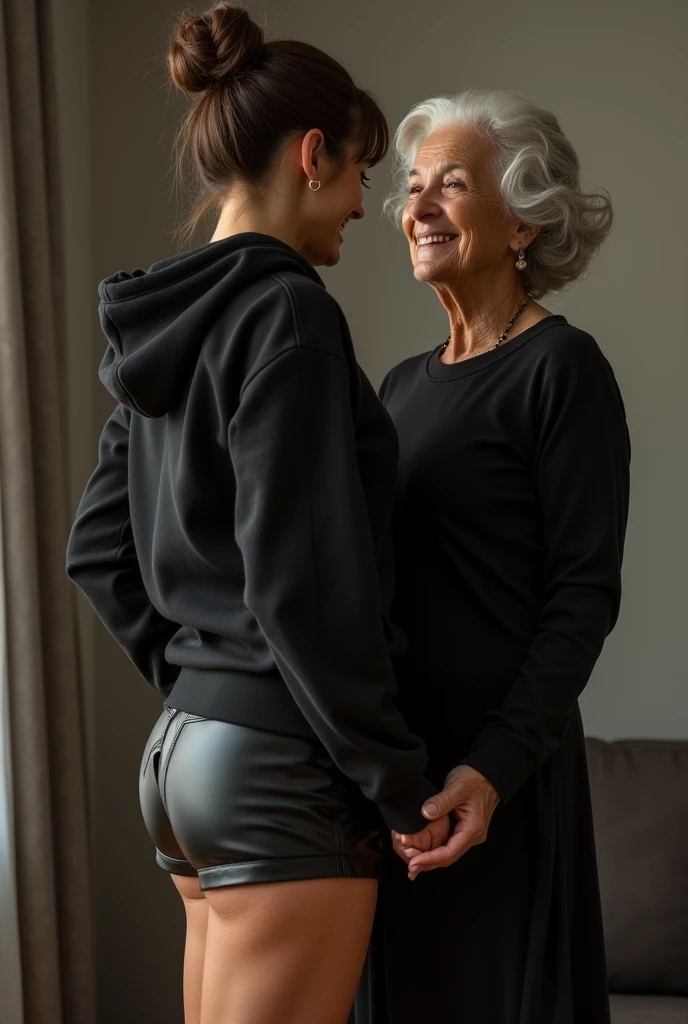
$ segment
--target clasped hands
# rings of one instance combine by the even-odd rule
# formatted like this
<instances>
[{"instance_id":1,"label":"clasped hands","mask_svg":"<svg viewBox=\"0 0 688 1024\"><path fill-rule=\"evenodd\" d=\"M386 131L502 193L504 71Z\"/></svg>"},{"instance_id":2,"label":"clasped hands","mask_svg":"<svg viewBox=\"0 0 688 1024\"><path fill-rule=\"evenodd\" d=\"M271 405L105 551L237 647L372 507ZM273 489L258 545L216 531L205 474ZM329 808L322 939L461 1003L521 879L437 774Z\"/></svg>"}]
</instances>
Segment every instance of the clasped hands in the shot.
<instances>
[{"instance_id":1,"label":"clasped hands","mask_svg":"<svg viewBox=\"0 0 688 1024\"><path fill-rule=\"evenodd\" d=\"M496 789L481 773L467 765L459 765L447 775L443 791L424 803L422 813L430 822L425 828L414 834L401 834L391 831L394 850L408 866L408 878L413 881L419 873L454 864L470 848L485 841L491 819L500 799Z\"/></svg>"}]
</instances>

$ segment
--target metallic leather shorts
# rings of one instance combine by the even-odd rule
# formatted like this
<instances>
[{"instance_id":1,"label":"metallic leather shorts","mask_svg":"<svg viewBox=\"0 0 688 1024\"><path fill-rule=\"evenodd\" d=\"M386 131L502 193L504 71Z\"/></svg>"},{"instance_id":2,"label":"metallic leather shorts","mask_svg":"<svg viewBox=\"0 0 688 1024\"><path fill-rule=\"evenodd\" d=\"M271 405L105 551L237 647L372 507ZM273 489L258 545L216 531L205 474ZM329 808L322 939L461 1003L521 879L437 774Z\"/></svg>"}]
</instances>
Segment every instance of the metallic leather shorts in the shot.
<instances>
[{"instance_id":1,"label":"metallic leather shorts","mask_svg":"<svg viewBox=\"0 0 688 1024\"><path fill-rule=\"evenodd\" d=\"M166 707L151 733L144 752L139 781L141 807L145 824L156 847L158 865L173 874L197 876L202 890L228 885L329 877L380 877L381 823L376 807L362 796L360 789L340 772L320 743L208 719Z\"/></svg>"}]
</instances>

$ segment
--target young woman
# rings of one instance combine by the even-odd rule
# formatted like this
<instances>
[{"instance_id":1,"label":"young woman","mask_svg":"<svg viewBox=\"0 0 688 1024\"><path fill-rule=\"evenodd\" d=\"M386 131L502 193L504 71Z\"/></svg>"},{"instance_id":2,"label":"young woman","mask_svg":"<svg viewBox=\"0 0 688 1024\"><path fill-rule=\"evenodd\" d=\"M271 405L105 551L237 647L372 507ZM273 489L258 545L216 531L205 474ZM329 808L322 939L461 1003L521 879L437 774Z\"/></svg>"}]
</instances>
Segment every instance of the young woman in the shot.
<instances>
[{"instance_id":1,"label":"young woman","mask_svg":"<svg viewBox=\"0 0 688 1024\"><path fill-rule=\"evenodd\" d=\"M185 1008L187 1024L342 1024L347 1018L368 943L379 875L381 825L413 836L413 845L430 850L448 835L448 817L426 825L420 806L435 789L425 777L426 751L397 710L389 649L399 643L385 616L389 589L387 533L395 485L397 445L394 427L357 364L345 319L313 267L337 263L347 222L361 218L365 172L386 152L387 126L375 102L326 54L299 42L268 42L244 10L222 4L180 23L168 57L173 83L199 98L183 126L182 149L192 155L203 189L195 220L215 206L220 215L209 243L135 273L120 272L100 284L100 318L109 343L99 377L119 402L101 436L98 467L87 485L69 541L67 571L145 678L167 698L144 753L140 783L142 811L162 868L169 872L186 906Z\"/></svg>"}]
</instances>

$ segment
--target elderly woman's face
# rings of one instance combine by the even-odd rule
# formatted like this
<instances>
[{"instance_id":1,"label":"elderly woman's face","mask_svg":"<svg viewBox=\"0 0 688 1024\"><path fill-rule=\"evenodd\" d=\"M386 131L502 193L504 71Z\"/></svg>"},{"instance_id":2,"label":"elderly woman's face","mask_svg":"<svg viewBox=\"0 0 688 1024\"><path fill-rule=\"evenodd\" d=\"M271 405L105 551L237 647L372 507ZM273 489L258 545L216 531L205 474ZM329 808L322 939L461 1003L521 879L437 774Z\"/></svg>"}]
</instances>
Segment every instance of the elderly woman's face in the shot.
<instances>
[{"instance_id":1,"label":"elderly woman's face","mask_svg":"<svg viewBox=\"0 0 688 1024\"><path fill-rule=\"evenodd\" d=\"M451 285L460 277L495 271L503 261L513 261L513 251L510 244L518 222L505 212L494 175L492 143L468 127L451 127L436 131L425 139L418 152L414 168L409 179L409 199L403 215L403 228L408 240L416 279L430 283Z\"/></svg>"}]
</instances>

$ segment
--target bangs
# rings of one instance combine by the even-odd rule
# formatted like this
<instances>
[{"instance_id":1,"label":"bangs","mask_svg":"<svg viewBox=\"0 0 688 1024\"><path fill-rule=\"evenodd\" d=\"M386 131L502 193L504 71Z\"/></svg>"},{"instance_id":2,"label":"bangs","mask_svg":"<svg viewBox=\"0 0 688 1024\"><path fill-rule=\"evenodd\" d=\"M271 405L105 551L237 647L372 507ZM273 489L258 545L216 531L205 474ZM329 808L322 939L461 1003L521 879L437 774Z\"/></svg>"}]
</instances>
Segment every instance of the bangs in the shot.
<instances>
[{"instance_id":1,"label":"bangs","mask_svg":"<svg viewBox=\"0 0 688 1024\"><path fill-rule=\"evenodd\" d=\"M363 90L357 89L359 108L355 135L359 140L359 146L356 157L356 162L367 162L371 167L381 162L389 149L389 128L384 114L372 96Z\"/></svg>"}]
</instances>

